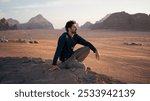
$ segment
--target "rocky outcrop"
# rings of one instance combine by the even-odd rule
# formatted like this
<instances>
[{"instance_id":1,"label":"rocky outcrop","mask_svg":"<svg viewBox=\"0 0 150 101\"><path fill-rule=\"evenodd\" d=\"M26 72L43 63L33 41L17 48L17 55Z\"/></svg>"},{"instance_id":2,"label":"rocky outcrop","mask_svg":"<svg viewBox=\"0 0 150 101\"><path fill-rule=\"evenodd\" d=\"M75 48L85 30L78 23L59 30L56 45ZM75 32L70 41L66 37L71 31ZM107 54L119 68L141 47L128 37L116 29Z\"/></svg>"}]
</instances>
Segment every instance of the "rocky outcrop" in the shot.
<instances>
[{"instance_id":1,"label":"rocky outcrop","mask_svg":"<svg viewBox=\"0 0 150 101\"><path fill-rule=\"evenodd\" d=\"M150 30L150 16L146 14L142 13L132 14L134 15L129 14L125 12L116 12L118 13L114 13L108 16L106 19L99 23L95 23L95 24L91 26L91 29L109 29L124 30Z\"/></svg>"},{"instance_id":2,"label":"rocky outcrop","mask_svg":"<svg viewBox=\"0 0 150 101\"><path fill-rule=\"evenodd\" d=\"M38 83L47 84L88 84L93 83L91 84L100 83L121 83L125 83L114 79L111 77L101 74L96 73L90 70L91 69L86 70L86 71L81 68L62 69L61 70L49 71L49 68L51 68L51 61L49 60L44 60L40 58L29 58L25 57L21 58L17 57L7 57L3 58L0 58L0 83L3 84L40 84Z\"/></svg>"}]
</instances>

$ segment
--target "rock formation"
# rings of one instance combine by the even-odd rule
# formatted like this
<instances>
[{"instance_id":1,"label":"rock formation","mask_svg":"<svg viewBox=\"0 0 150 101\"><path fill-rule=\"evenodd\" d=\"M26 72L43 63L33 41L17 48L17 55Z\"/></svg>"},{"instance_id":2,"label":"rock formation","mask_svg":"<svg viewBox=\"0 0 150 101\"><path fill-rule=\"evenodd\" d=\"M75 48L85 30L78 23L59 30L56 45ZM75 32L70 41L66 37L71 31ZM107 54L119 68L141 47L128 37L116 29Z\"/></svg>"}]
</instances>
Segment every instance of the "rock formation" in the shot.
<instances>
[{"instance_id":1,"label":"rock formation","mask_svg":"<svg viewBox=\"0 0 150 101\"><path fill-rule=\"evenodd\" d=\"M98 23L93 24L90 28L93 29L109 29L124 30L141 30L145 31L150 30L150 16L146 14L142 13L132 14L134 15L129 14L125 12L116 12L118 13L114 13L110 15L105 19L102 21Z\"/></svg>"},{"instance_id":2,"label":"rock formation","mask_svg":"<svg viewBox=\"0 0 150 101\"><path fill-rule=\"evenodd\" d=\"M10 18L6 20L5 18L0 19L0 30L6 30L21 29L54 29L53 25L51 24L53 23L51 23L40 14L32 18L26 23L20 24L19 21L18 21L14 19Z\"/></svg>"},{"instance_id":3,"label":"rock formation","mask_svg":"<svg viewBox=\"0 0 150 101\"><path fill-rule=\"evenodd\" d=\"M111 77L101 74L96 73L92 71L88 68L88 70L86 71L81 68L62 69L61 70L49 71L49 68L51 68L51 61L49 60L44 60L40 58L35 58L21 57L23 58L15 57L7 57L3 58L0 58L0 83L3 84L43 84L86 84L109 83L120 83L125 83L118 80L116 80Z\"/></svg>"},{"instance_id":4,"label":"rock formation","mask_svg":"<svg viewBox=\"0 0 150 101\"><path fill-rule=\"evenodd\" d=\"M11 18L7 19L7 21L10 27L11 26L17 25L18 26L20 24L19 21L18 21L14 19Z\"/></svg>"},{"instance_id":5,"label":"rock formation","mask_svg":"<svg viewBox=\"0 0 150 101\"><path fill-rule=\"evenodd\" d=\"M8 30L9 28L9 26L7 20L5 18L1 18L3 19L0 19L0 30Z\"/></svg>"},{"instance_id":6,"label":"rock formation","mask_svg":"<svg viewBox=\"0 0 150 101\"><path fill-rule=\"evenodd\" d=\"M54 29L53 25L40 14L30 19L27 23L21 24L20 23L19 28L24 29Z\"/></svg>"}]
</instances>

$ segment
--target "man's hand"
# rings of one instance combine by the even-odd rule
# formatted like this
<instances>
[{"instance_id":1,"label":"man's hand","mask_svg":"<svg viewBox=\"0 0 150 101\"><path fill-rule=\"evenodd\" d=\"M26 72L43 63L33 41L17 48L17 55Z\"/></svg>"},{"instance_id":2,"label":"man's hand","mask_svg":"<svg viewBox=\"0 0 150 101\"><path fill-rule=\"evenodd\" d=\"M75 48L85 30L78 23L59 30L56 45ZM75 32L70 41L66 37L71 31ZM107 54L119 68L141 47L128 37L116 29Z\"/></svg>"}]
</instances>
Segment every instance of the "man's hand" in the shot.
<instances>
[{"instance_id":1,"label":"man's hand","mask_svg":"<svg viewBox=\"0 0 150 101\"><path fill-rule=\"evenodd\" d=\"M98 51L99 50L96 50L95 55L97 60L101 59L100 58L100 55Z\"/></svg>"},{"instance_id":2,"label":"man's hand","mask_svg":"<svg viewBox=\"0 0 150 101\"><path fill-rule=\"evenodd\" d=\"M60 68L56 65L52 65L51 69L50 67L49 70L50 71L60 70Z\"/></svg>"}]
</instances>

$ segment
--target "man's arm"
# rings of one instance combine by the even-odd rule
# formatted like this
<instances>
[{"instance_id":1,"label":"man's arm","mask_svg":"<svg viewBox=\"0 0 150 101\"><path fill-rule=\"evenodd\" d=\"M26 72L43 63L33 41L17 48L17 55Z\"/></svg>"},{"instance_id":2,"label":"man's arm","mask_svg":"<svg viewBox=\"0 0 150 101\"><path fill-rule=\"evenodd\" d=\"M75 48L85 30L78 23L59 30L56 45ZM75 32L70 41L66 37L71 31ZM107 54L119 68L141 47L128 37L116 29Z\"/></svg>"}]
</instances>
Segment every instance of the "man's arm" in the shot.
<instances>
[{"instance_id":1,"label":"man's arm","mask_svg":"<svg viewBox=\"0 0 150 101\"><path fill-rule=\"evenodd\" d=\"M78 43L84 45L84 46L88 46L95 54L97 60L99 60L100 56L99 51L93 46L95 45L93 45L89 42L84 39L78 35Z\"/></svg>"},{"instance_id":2,"label":"man's arm","mask_svg":"<svg viewBox=\"0 0 150 101\"><path fill-rule=\"evenodd\" d=\"M96 52L96 48L89 42L78 35L77 34L78 39L78 43L85 46L89 47L94 53Z\"/></svg>"},{"instance_id":3,"label":"man's arm","mask_svg":"<svg viewBox=\"0 0 150 101\"><path fill-rule=\"evenodd\" d=\"M58 41L57 47L55 53L53 60L52 65L56 65L57 63L58 58L60 55L62 49L65 43L65 35L64 35L60 37Z\"/></svg>"}]
</instances>

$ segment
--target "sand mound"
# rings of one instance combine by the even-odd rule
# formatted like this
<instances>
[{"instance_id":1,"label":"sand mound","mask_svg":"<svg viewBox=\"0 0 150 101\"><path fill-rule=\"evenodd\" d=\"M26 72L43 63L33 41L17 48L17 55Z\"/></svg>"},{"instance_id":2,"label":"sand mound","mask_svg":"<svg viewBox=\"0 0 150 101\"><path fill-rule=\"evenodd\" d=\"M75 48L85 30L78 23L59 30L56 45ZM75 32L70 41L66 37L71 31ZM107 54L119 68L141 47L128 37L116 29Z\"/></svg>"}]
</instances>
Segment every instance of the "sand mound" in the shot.
<instances>
[{"instance_id":1,"label":"sand mound","mask_svg":"<svg viewBox=\"0 0 150 101\"><path fill-rule=\"evenodd\" d=\"M33 58L21 57L23 58L15 57L3 57L5 58L0 58L0 83L3 84L40 84L38 83L47 84L78 84L80 83L85 84L94 83L92 84L99 83L123 83L123 82L116 80L115 80L111 77L101 74L98 74L94 72L89 69L86 71L80 68L66 69L57 70L53 71L50 71L47 69L51 68L51 61L49 60L44 60L40 58Z\"/></svg>"}]
</instances>

